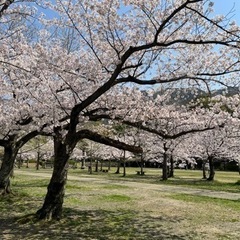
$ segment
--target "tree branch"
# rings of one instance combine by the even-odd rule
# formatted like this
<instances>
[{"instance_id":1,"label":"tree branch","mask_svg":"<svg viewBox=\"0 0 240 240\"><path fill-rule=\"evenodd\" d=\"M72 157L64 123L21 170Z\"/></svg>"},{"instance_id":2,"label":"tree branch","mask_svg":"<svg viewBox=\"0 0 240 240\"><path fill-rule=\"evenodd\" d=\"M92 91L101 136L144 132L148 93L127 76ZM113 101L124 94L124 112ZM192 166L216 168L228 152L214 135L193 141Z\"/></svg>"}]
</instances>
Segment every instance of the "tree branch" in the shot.
<instances>
[{"instance_id":1,"label":"tree branch","mask_svg":"<svg viewBox=\"0 0 240 240\"><path fill-rule=\"evenodd\" d=\"M105 114L100 114L102 115L95 115L89 116L89 120L94 121L96 121L104 118L106 119L119 121L123 124L124 124L149 132L157 135L164 139L176 139L182 136L192 133L202 132L215 129L218 127L224 127L223 125L217 126L208 127L202 128L193 128L189 130L182 131L178 133L174 134L169 134L163 131L143 125L143 123L139 121L140 122L133 122L127 121L119 117L115 117L113 120L109 115Z\"/></svg>"},{"instance_id":2,"label":"tree branch","mask_svg":"<svg viewBox=\"0 0 240 240\"><path fill-rule=\"evenodd\" d=\"M129 151L135 153L142 153L143 151L141 147L127 144L111 138L104 136L101 135L95 132L88 130L79 130L81 131L77 132L76 137L77 140L83 139L85 138L93 141L96 142L107 145L123 150Z\"/></svg>"},{"instance_id":3,"label":"tree branch","mask_svg":"<svg viewBox=\"0 0 240 240\"><path fill-rule=\"evenodd\" d=\"M2 17L2 16L5 10L6 11L10 6L10 5L14 3L14 0L7 0L2 4L0 5L1 9L0 7L0 17Z\"/></svg>"}]
</instances>

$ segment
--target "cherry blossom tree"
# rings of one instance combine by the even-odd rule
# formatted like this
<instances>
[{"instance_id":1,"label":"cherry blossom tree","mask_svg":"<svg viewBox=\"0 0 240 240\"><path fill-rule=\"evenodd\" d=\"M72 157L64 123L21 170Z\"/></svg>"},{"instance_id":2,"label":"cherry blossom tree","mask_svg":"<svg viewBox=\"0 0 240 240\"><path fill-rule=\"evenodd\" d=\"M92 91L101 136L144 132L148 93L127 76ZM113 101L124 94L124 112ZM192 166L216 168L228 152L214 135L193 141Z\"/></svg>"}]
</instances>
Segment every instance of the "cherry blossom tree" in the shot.
<instances>
[{"instance_id":1,"label":"cherry blossom tree","mask_svg":"<svg viewBox=\"0 0 240 240\"><path fill-rule=\"evenodd\" d=\"M160 1L105 0L101 1L60 1L54 2L45 0L45 5L53 12L55 17L42 16L40 20L43 27L36 35L35 40L31 42L24 36L17 40L9 39L14 43L14 48L10 48L11 44L5 44L8 48L1 49L3 59L1 63L7 72L16 76L15 82L21 87L19 93L27 92L35 102L41 103L36 112L42 116L41 122L48 123L49 132L53 133L55 158L53 175L49 184L44 204L37 214L38 218L59 218L61 214L66 180L66 166L73 150L79 140L85 138L103 143L117 146L123 149L141 153L141 148L123 143L84 128L90 114L98 110L99 103L104 100L106 93L111 92L115 85L123 83L134 83L142 85L151 84L171 84L175 83L180 86L197 86L210 90L216 84L231 84L239 70L239 27L233 22L227 25L227 20L223 17L211 17L212 5L211 1L196 0ZM78 47L73 50L65 45L66 41L62 35L63 29L69 29L74 32L74 40ZM14 51L14 57L9 57L10 51ZM52 38L53 28L58 29ZM123 106L127 106L126 102L122 102Z\"/></svg>"},{"instance_id":2,"label":"cherry blossom tree","mask_svg":"<svg viewBox=\"0 0 240 240\"><path fill-rule=\"evenodd\" d=\"M13 5L14 0L4 0L0 2L0 18L3 14L5 10L6 11L9 7L12 3Z\"/></svg>"},{"instance_id":3,"label":"cherry blossom tree","mask_svg":"<svg viewBox=\"0 0 240 240\"><path fill-rule=\"evenodd\" d=\"M204 132L198 135L194 135L189 139L186 142L189 155L196 156L203 160L203 178L211 181L214 180L215 171L214 170L214 161L218 159L237 159L237 144L239 136L239 120L238 116L239 102L239 95L237 94L231 97L222 95L211 98L204 102L202 106L209 109L213 113L217 113L217 120L219 123L220 128L217 127L208 132ZM207 162L209 165L209 177L206 176L205 165ZM183 146L184 149L184 143Z\"/></svg>"},{"instance_id":4,"label":"cherry blossom tree","mask_svg":"<svg viewBox=\"0 0 240 240\"><path fill-rule=\"evenodd\" d=\"M174 142L177 143L186 135L195 133L199 133L216 128L223 127L228 115L221 111L221 105L215 106L216 110L202 108L200 107L183 106L175 104L169 104L169 93L158 97L154 99L151 94L149 96L148 92L143 92L139 90L131 88L127 88L118 95L115 91L114 98L109 96L112 94L107 94L109 99L108 104L105 103L104 107L99 106L99 111L95 111L90 117L91 120L102 118L110 119L114 121L118 121L123 124L131 126L139 130L145 130L159 137L150 141L150 146L153 141L155 145L162 145L158 151L161 151L163 156L163 178L165 181L168 177L167 164L168 158L174 150ZM140 136L137 141L139 146L144 146L142 151L147 152L149 151L144 149L148 145L146 142L147 136ZM128 103L128 107L126 107L121 103L127 101ZM157 144L157 139L159 138L159 144ZM131 99L133 95L135 99ZM137 136L140 134L134 134Z\"/></svg>"},{"instance_id":5,"label":"cherry blossom tree","mask_svg":"<svg viewBox=\"0 0 240 240\"><path fill-rule=\"evenodd\" d=\"M209 87L208 82L223 82L223 73L234 74L238 69L238 61L236 57L236 43L239 39L237 34L238 28L233 23L229 29L224 29L219 22L223 19L210 19L208 15L209 8L205 11L202 5L203 1L177 1L175 5L160 5L158 1L151 1L151 3L126 1L122 3L130 8L125 12L118 13L119 1L104 1L100 4L85 2L75 4L65 1L54 8L67 17L57 21L60 26L66 26L65 21L75 29L83 46L91 52L91 58L96 60L95 64L91 65L94 69L88 67L88 73L81 67L76 68L88 82L93 81L94 88L89 91L88 96L71 108L68 132L61 138L61 149L71 149L75 146L71 144L70 139L74 139L79 115L92 104L115 84L129 82L145 84L180 82L193 85L197 83ZM146 81L147 74L156 73L154 77ZM216 61L228 58L229 62ZM66 151L66 160L61 160L65 163L69 155ZM199 59L194 62L196 54ZM154 69L150 67L158 63ZM60 134L59 130L54 134ZM43 208L40 212L47 210ZM219 47L215 47L216 43Z\"/></svg>"},{"instance_id":6,"label":"cherry blossom tree","mask_svg":"<svg viewBox=\"0 0 240 240\"><path fill-rule=\"evenodd\" d=\"M210 131L203 132L200 134L193 135L191 138L187 139L185 144L187 145L189 155L200 157L203 161L203 177L210 181L214 180L215 173L214 168L214 161L220 159L232 159L236 158L236 141L238 141L236 134L236 128L230 125L226 124L224 128L216 128ZM207 162L209 165L209 174L207 178L205 171L205 165Z\"/></svg>"},{"instance_id":7,"label":"cherry blossom tree","mask_svg":"<svg viewBox=\"0 0 240 240\"><path fill-rule=\"evenodd\" d=\"M6 87L5 81L1 81L2 86L0 95L1 99L0 104L1 108L0 119L0 144L4 149L4 155L1 166L0 171L0 189L2 193L10 193L10 182L9 178L14 166L14 162L19 151L28 141L38 135L44 127L43 124L41 128L38 124L39 118L33 118L33 114L29 114L34 108L30 107L28 103L24 102L21 98L17 96L19 92L15 92L13 87L8 88L9 85Z\"/></svg>"},{"instance_id":8,"label":"cherry blossom tree","mask_svg":"<svg viewBox=\"0 0 240 240\"><path fill-rule=\"evenodd\" d=\"M39 134L44 127L44 123L42 126L39 125L41 116L37 112L34 104L29 104L30 100L27 95L23 93L19 94L19 89L13 82L14 74L10 71L8 76L6 73L4 77L2 73L5 69L4 68L1 70L0 81L1 86L0 95L0 104L1 108L0 119L0 144L4 149L4 155L2 163L0 170L0 189L1 193L10 193L10 182L9 178L13 169L15 160L19 150L25 144L31 139Z\"/></svg>"},{"instance_id":9,"label":"cherry blossom tree","mask_svg":"<svg viewBox=\"0 0 240 240\"><path fill-rule=\"evenodd\" d=\"M25 79L21 73L20 68L14 63L10 63L9 59L16 59L15 56L24 56L17 50L21 50L17 46L17 41L23 39L15 28L12 33L15 38L11 40L8 39L9 37L1 39L1 58L0 83L1 87L0 92L0 107L1 105L0 121L1 125L0 130L0 145L4 147L4 153L3 162L0 171L0 188L2 193L10 193L10 182L9 177L13 169L15 159L20 148L39 133L46 126L45 123L47 123L43 117L42 113L38 111L39 105L31 96L30 92L35 90L30 88L28 92L22 85ZM21 47L26 46L26 42L22 42Z\"/></svg>"}]
</instances>

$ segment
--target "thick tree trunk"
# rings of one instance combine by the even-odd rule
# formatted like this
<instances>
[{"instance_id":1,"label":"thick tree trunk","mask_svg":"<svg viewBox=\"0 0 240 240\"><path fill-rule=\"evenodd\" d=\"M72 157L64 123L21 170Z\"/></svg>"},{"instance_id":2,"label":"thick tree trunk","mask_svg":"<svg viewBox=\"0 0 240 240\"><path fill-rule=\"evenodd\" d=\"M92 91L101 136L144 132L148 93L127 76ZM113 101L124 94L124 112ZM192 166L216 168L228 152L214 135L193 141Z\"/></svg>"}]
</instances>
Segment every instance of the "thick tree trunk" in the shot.
<instances>
[{"instance_id":1,"label":"thick tree trunk","mask_svg":"<svg viewBox=\"0 0 240 240\"><path fill-rule=\"evenodd\" d=\"M168 150L166 146L166 143L164 143L164 150L163 159L162 174L162 180L167 180L168 178L168 173L167 158L167 150Z\"/></svg>"},{"instance_id":2,"label":"thick tree trunk","mask_svg":"<svg viewBox=\"0 0 240 240\"><path fill-rule=\"evenodd\" d=\"M29 168L29 159L27 159L26 164L26 168Z\"/></svg>"},{"instance_id":3,"label":"thick tree trunk","mask_svg":"<svg viewBox=\"0 0 240 240\"><path fill-rule=\"evenodd\" d=\"M124 149L123 160L123 177L127 176L126 175L126 154Z\"/></svg>"},{"instance_id":4,"label":"thick tree trunk","mask_svg":"<svg viewBox=\"0 0 240 240\"><path fill-rule=\"evenodd\" d=\"M118 141L103 137L98 134L87 131L80 131L77 133L75 132L76 128L75 122L73 126L69 126L69 130L65 138L61 133L61 128L57 126L54 130L54 150L55 156L53 173L49 184L48 189L43 205L36 213L36 217L39 219L55 219L57 220L61 218L62 212L65 189L65 186L67 178L67 171L68 161L71 154L77 142L81 139L85 137L94 141L97 141L102 143L120 147L132 150L135 152L141 152L142 150L141 148L128 145L122 143Z\"/></svg>"},{"instance_id":5,"label":"thick tree trunk","mask_svg":"<svg viewBox=\"0 0 240 240\"><path fill-rule=\"evenodd\" d=\"M41 209L38 210L36 214L39 219L47 219L52 220L50 219L55 219L59 220L61 218L62 212L63 203L65 191L65 187L67 176L67 169L62 165L64 164L60 163L53 166L56 167L54 171L50 182L48 186L48 191L43 205ZM60 166L55 166L58 165Z\"/></svg>"},{"instance_id":6,"label":"thick tree trunk","mask_svg":"<svg viewBox=\"0 0 240 240\"><path fill-rule=\"evenodd\" d=\"M171 178L169 177L174 177L174 161L172 156L171 154L170 163L170 167L169 176L167 177Z\"/></svg>"},{"instance_id":7,"label":"thick tree trunk","mask_svg":"<svg viewBox=\"0 0 240 240\"><path fill-rule=\"evenodd\" d=\"M122 160L123 166L123 177L126 177L126 163L125 159Z\"/></svg>"},{"instance_id":8,"label":"thick tree trunk","mask_svg":"<svg viewBox=\"0 0 240 240\"><path fill-rule=\"evenodd\" d=\"M214 179L215 174L213 161L213 157L211 156L208 158L209 162L209 177L206 179L209 181L213 181Z\"/></svg>"},{"instance_id":9,"label":"thick tree trunk","mask_svg":"<svg viewBox=\"0 0 240 240\"><path fill-rule=\"evenodd\" d=\"M18 161L18 166L17 164L19 170L22 166L22 161L21 154L20 157L16 160L18 160L17 163Z\"/></svg>"},{"instance_id":10,"label":"thick tree trunk","mask_svg":"<svg viewBox=\"0 0 240 240\"><path fill-rule=\"evenodd\" d=\"M202 166L203 175L203 179L207 179L206 170L206 166L205 168L206 164L206 163L207 162L203 161Z\"/></svg>"},{"instance_id":11,"label":"thick tree trunk","mask_svg":"<svg viewBox=\"0 0 240 240\"><path fill-rule=\"evenodd\" d=\"M81 169L85 169L85 160L84 157L81 161Z\"/></svg>"},{"instance_id":12,"label":"thick tree trunk","mask_svg":"<svg viewBox=\"0 0 240 240\"><path fill-rule=\"evenodd\" d=\"M36 168L36 170L39 170L40 162L40 153L38 150L37 155Z\"/></svg>"},{"instance_id":13,"label":"thick tree trunk","mask_svg":"<svg viewBox=\"0 0 240 240\"><path fill-rule=\"evenodd\" d=\"M36 216L40 219L47 219L49 220L54 219L58 220L61 218L64 198L65 190L65 186L67 179L67 170L68 162L70 154L69 150L69 146L62 142L60 137L55 136L54 139L54 150L55 154L54 165L53 173L49 184L48 189L43 206L42 207L42 208L37 211Z\"/></svg>"},{"instance_id":14,"label":"thick tree trunk","mask_svg":"<svg viewBox=\"0 0 240 240\"><path fill-rule=\"evenodd\" d=\"M140 168L141 170L140 175L144 175L144 169L143 171L144 166L144 162L143 159L144 161L143 156L141 153L141 159Z\"/></svg>"},{"instance_id":15,"label":"thick tree trunk","mask_svg":"<svg viewBox=\"0 0 240 240\"><path fill-rule=\"evenodd\" d=\"M90 158L90 162L88 168L89 173L92 174L92 158Z\"/></svg>"},{"instance_id":16,"label":"thick tree trunk","mask_svg":"<svg viewBox=\"0 0 240 240\"><path fill-rule=\"evenodd\" d=\"M24 144L32 138L36 136L39 133L36 131L34 131L27 134L18 140L17 139L18 135L10 135L8 136L8 140L1 140L1 144L4 148L4 155L0 171L0 194L4 194L9 193L11 192L10 185L10 177L12 176L14 167L15 160L19 150Z\"/></svg>"},{"instance_id":17,"label":"thick tree trunk","mask_svg":"<svg viewBox=\"0 0 240 240\"><path fill-rule=\"evenodd\" d=\"M103 169L103 160L101 158L100 163L100 171L104 170Z\"/></svg>"},{"instance_id":18,"label":"thick tree trunk","mask_svg":"<svg viewBox=\"0 0 240 240\"><path fill-rule=\"evenodd\" d=\"M111 169L111 160L109 160L108 165L108 171L112 170Z\"/></svg>"},{"instance_id":19,"label":"thick tree trunk","mask_svg":"<svg viewBox=\"0 0 240 240\"><path fill-rule=\"evenodd\" d=\"M120 160L117 160L117 169L115 173L118 174L120 173L120 166L121 164Z\"/></svg>"},{"instance_id":20,"label":"thick tree trunk","mask_svg":"<svg viewBox=\"0 0 240 240\"><path fill-rule=\"evenodd\" d=\"M8 144L8 145L4 147L4 155L0 171L0 194L2 194L2 195L11 193L10 182L10 178L13 172L14 166L14 164L18 150L20 149L16 148L13 148L15 147L10 144Z\"/></svg>"},{"instance_id":21,"label":"thick tree trunk","mask_svg":"<svg viewBox=\"0 0 240 240\"><path fill-rule=\"evenodd\" d=\"M126 175L126 163L124 158L123 160L123 177L127 176Z\"/></svg>"},{"instance_id":22,"label":"thick tree trunk","mask_svg":"<svg viewBox=\"0 0 240 240\"><path fill-rule=\"evenodd\" d=\"M99 160L95 160L95 172L98 172L99 171L98 166L99 168Z\"/></svg>"},{"instance_id":23,"label":"thick tree trunk","mask_svg":"<svg viewBox=\"0 0 240 240\"><path fill-rule=\"evenodd\" d=\"M167 157L165 153L164 155L163 163L162 170L162 180L167 180L168 178L168 170L167 161Z\"/></svg>"}]
</instances>

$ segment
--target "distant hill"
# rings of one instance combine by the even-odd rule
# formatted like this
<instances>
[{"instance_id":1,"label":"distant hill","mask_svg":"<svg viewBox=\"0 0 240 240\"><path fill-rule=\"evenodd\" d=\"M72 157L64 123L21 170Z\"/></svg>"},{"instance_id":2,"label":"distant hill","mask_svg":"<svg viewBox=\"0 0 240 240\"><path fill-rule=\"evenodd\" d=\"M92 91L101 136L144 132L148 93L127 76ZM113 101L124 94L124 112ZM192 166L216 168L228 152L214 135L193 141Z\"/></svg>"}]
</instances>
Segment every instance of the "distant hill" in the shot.
<instances>
[{"instance_id":1,"label":"distant hill","mask_svg":"<svg viewBox=\"0 0 240 240\"><path fill-rule=\"evenodd\" d=\"M228 96L232 96L240 93L240 89L237 87L230 87L226 88L221 88L223 89L216 90L212 92L212 96L223 95Z\"/></svg>"},{"instance_id":2,"label":"distant hill","mask_svg":"<svg viewBox=\"0 0 240 240\"><path fill-rule=\"evenodd\" d=\"M175 88L163 89L156 92L153 96L155 99L158 95L162 95L169 91L170 97L169 104L173 104L173 103L181 105L185 105L197 100L197 99L201 97L210 96L214 97L219 95L232 96L240 93L240 89L237 87L227 87L229 88L224 88L212 91L211 94L200 89L196 88Z\"/></svg>"}]
</instances>

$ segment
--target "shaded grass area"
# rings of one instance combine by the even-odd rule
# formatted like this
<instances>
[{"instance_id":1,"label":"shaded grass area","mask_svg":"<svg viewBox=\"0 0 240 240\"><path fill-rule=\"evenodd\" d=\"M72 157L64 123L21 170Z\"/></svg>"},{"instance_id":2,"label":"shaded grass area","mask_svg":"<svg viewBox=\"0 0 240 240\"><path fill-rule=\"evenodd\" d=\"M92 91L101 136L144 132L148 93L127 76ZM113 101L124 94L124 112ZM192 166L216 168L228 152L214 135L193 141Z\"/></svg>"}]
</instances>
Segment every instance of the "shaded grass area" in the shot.
<instances>
[{"instance_id":1,"label":"shaded grass area","mask_svg":"<svg viewBox=\"0 0 240 240\"><path fill-rule=\"evenodd\" d=\"M69 176L78 176L81 180L68 180L66 190L63 217L61 221L36 221L34 214L42 205L47 189L49 178L40 176L37 172L35 177L17 173L12 181L12 186L15 195L0 197L0 239L6 240L13 239L87 239L110 240L118 239L122 240L169 239L183 240L188 239L237 239L240 228L240 206L239 201L226 200L176 193L166 193L141 187L141 182L151 185L166 184L184 185L186 182L190 187L195 182L193 187L208 187L209 182L204 183L198 178L199 172L176 171L176 179L165 183L156 178L156 172L146 171L150 175L142 176L137 176L134 169L128 169L128 175L124 178L120 175L112 173L95 173L91 175L77 169L69 171ZM233 181L224 183L221 179L216 183L225 188L227 184L234 184L235 176ZM41 173L50 173L51 170L45 170ZM128 180L137 184L129 185ZM24 168L23 172L33 172ZM190 178L186 173L193 174ZM123 183L118 186L118 182Z\"/></svg>"},{"instance_id":2,"label":"shaded grass area","mask_svg":"<svg viewBox=\"0 0 240 240\"><path fill-rule=\"evenodd\" d=\"M60 221L49 221L51 222L42 221L38 222L35 218L34 213L41 206L48 181L45 179L34 179L24 176L14 178L13 187L15 190L15 194L1 197L0 206L1 214L0 239L35 239L97 239L101 240L110 239L174 239L178 240L185 239L184 236L177 235L173 232L169 232L164 226L166 222L177 222L177 218L165 217L154 217L145 212L138 211L134 197L128 195L129 193L114 193L114 190L118 192L119 189L127 189L133 191L127 187L120 187L117 185L105 185L88 183L87 186L79 187L74 190L73 187L77 185L77 181L69 181L67 189L63 219Z\"/></svg>"},{"instance_id":3,"label":"shaded grass area","mask_svg":"<svg viewBox=\"0 0 240 240\"><path fill-rule=\"evenodd\" d=\"M180 240L187 239L182 235L177 235L173 233L169 233L167 229L163 226L166 221L173 221L177 222L177 220L150 217L146 220L142 219L137 212L131 211L127 211L120 209L116 211L96 210L92 210L84 211L65 208L65 213L67 216L62 220L58 222L36 222L34 218L30 215L23 217L6 218L7 223L10 230L2 229L6 236L0 234L1 239L13 239L17 237L20 239L87 239L97 239L101 240L110 239L155 239L173 239Z\"/></svg>"}]
</instances>

